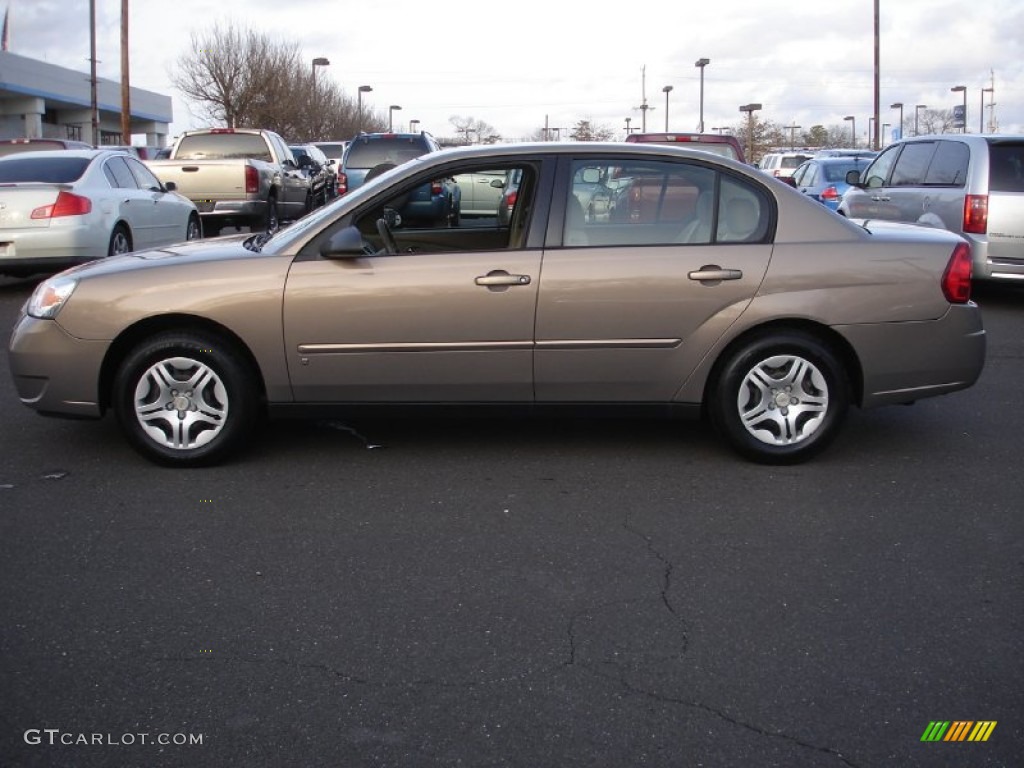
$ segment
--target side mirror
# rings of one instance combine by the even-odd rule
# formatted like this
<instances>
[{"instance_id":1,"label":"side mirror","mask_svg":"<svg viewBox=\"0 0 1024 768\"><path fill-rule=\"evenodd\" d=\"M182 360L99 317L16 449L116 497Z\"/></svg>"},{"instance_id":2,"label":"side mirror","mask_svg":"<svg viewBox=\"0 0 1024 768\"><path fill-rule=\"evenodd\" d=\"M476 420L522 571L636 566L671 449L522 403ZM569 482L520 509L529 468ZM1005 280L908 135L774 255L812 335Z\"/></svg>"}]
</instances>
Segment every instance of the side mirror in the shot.
<instances>
[{"instance_id":1,"label":"side mirror","mask_svg":"<svg viewBox=\"0 0 1024 768\"><path fill-rule=\"evenodd\" d=\"M320 247L320 255L325 258L336 259L358 258L367 255L366 244L360 231L354 226L348 226L337 231Z\"/></svg>"},{"instance_id":2,"label":"side mirror","mask_svg":"<svg viewBox=\"0 0 1024 768\"><path fill-rule=\"evenodd\" d=\"M860 186L860 172L856 170L849 170L846 175L846 183L852 186Z\"/></svg>"},{"instance_id":3,"label":"side mirror","mask_svg":"<svg viewBox=\"0 0 1024 768\"><path fill-rule=\"evenodd\" d=\"M168 192L173 192L177 190L177 184L173 181L168 181L163 183L164 190Z\"/></svg>"}]
</instances>

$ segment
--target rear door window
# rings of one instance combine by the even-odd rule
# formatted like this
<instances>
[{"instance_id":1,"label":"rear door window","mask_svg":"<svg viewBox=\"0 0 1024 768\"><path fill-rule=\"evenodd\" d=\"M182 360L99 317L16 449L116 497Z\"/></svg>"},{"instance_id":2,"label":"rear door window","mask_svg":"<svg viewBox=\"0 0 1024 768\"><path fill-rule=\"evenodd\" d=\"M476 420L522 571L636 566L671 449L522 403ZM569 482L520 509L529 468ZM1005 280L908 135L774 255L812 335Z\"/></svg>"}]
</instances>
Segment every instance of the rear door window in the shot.
<instances>
[{"instance_id":1,"label":"rear door window","mask_svg":"<svg viewBox=\"0 0 1024 768\"><path fill-rule=\"evenodd\" d=\"M966 181L970 157L970 150L966 144L956 141L939 141L926 175L924 183L928 185L935 185L963 187Z\"/></svg>"}]
</instances>

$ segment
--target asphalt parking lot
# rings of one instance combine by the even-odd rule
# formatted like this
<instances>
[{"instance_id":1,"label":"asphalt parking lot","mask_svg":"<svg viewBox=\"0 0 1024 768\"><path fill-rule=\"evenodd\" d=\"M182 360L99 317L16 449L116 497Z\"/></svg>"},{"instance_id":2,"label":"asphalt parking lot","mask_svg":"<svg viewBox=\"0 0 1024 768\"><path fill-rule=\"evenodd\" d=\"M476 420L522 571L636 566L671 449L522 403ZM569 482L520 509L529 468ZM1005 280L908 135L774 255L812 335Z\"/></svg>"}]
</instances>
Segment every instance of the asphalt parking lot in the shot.
<instances>
[{"instance_id":1,"label":"asphalt parking lot","mask_svg":"<svg viewBox=\"0 0 1024 768\"><path fill-rule=\"evenodd\" d=\"M1018 766L1024 753L1024 484L1021 471L1020 379L1024 364L1024 289L998 288L978 292L990 338L987 367L975 388L910 406L851 413L845 433L820 460L794 468L763 467L741 462L700 423L451 421L283 422L267 426L247 454L219 468L189 471L162 470L139 459L122 440L115 423L44 420L18 403L4 362L0 376L0 766L837 766ZM934 721L997 723L985 742L921 741ZM0 325L9 329L33 282L0 279Z\"/></svg>"}]
</instances>

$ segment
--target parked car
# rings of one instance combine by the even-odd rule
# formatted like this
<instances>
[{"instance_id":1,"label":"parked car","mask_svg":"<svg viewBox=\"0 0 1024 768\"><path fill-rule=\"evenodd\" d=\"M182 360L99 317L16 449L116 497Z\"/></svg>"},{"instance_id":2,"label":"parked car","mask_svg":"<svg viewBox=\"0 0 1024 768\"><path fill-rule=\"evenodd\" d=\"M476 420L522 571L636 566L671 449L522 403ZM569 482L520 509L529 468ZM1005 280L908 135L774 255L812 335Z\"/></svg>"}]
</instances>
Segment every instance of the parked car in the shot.
<instances>
[{"instance_id":1,"label":"parked car","mask_svg":"<svg viewBox=\"0 0 1024 768\"><path fill-rule=\"evenodd\" d=\"M338 184L338 179L345 150L350 142L346 141L326 141L324 142L315 142L314 145L322 151L327 158L328 164L334 176L333 182L334 184L332 197L339 195Z\"/></svg>"},{"instance_id":2,"label":"parked car","mask_svg":"<svg viewBox=\"0 0 1024 768\"><path fill-rule=\"evenodd\" d=\"M792 186L802 193L822 203L831 209L836 210L843 195L850 186L846 179L850 171L863 171L872 159L855 156L831 156L811 159L801 164L791 176Z\"/></svg>"},{"instance_id":3,"label":"parked car","mask_svg":"<svg viewBox=\"0 0 1024 768\"><path fill-rule=\"evenodd\" d=\"M845 193L838 209L839 213L854 218L882 219L914 223L949 230L963 236L970 244L973 256L973 275L978 280L1024 280L1024 135L955 135L914 136L898 141L883 150L861 174L848 174L848 180L853 186Z\"/></svg>"},{"instance_id":4,"label":"parked car","mask_svg":"<svg viewBox=\"0 0 1024 768\"><path fill-rule=\"evenodd\" d=\"M543 143L463 147L420 156L277 232L182 245L161 252L121 255L53 277L36 288L10 338L9 362L21 402L42 413L93 418L113 409L131 445L150 459L175 466L212 463L243 447L263 414L348 415L446 407L487 414L589 409L661 416L705 413L737 452L758 462L789 463L810 458L837 436L849 405L908 403L972 386L984 366L985 335L978 306L970 301L970 252L965 240L947 231L897 224L861 227L743 164L706 153L644 143ZM410 221L397 214L408 196L432 181L490 168L521 172L516 203L507 226ZM665 187L691 188L692 210L673 205L672 215L645 221L587 220L572 183L592 167L624 179L662 174Z\"/></svg>"},{"instance_id":5,"label":"parked car","mask_svg":"<svg viewBox=\"0 0 1024 768\"><path fill-rule=\"evenodd\" d=\"M200 218L193 203L174 191L173 185L163 185L142 162L120 151L88 149L20 153L0 158L0 273L17 276L47 271L51 272L105 256L201 238Z\"/></svg>"},{"instance_id":6,"label":"parked car","mask_svg":"<svg viewBox=\"0 0 1024 768\"><path fill-rule=\"evenodd\" d=\"M334 171L328 164L328 159L320 149L312 144L294 144L289 146L295 158L298 168L308 177L311 191L311 199L312 207L319 207L335 196L337 180Z\"/></svg>"},{"instance_id":7,"label":"parked car","mask_svg":"<svg viewBox=\"0 0 1024 768\"><path fill-rule=\"evenodd\" d=\"M827 148L815 151L813 156L814 158L843 157L872 158L877 156L878 152L868 149L840 148Z\"/></svg>"},{"instance_id":8,"label":"parked car","mask_svg":"<svg viewBox=\"0 0 1024 768\"><path fill-rule=\"evenodd\" d=\"M168 159L148 161L147 165L164 182L174 182L181 193L191 199L198 206L206 235L215 236L225 226L273 231L285 220L295 220L313 208L313 196L309 178L301 172L289 147L276 132L262 129L228 128L211 128L184 132L176 141Z\"/></svg>"},{"instance_id":9,"label":"parked car","mask_svg":"<svg viewBox=\"0 0 1024 768\"><path fill-rule=\"evenodd\" d=\"M784 178L792 175L796 168L800 166L803 162L811 158L812 154L807 152L774 152L763 155L758 165L762 171L777 178Z\"/></svg>"},{"instance_id":10,"label":"parked car","mask_svg":"<svg viewBox=\"0 0 1024 768\"><path fill-rule=\"evenodd\" d=\"M13 138L0 140L0 157L26 152L62 150L69 149L93 149L92 145L85 142L73 140L41 138Z\"/></svg>"},{"instance_id":11,"label":"parked car","mask_svg":"<svg viewBox=\"0 0 1024 768\"><path fill-rule=\"evenodd\" d=\"M735 136L724 134L690 133L630 133L625 140L632 143L652 143L671 144L693 149L700 149L724 156L744 163L744 154L741 144Z\"/></svg>"},{"instance_id":12,"label":"parked car","mask_svg":"<svg viewBox=\"0 0 1024 768\"><path fill-rule=\"evenodd\" d=\"M428 132L409 134L381 133L360 134L350 142L343 159L339 180L339 194L344 195L358 188L367 181L393 168L427 154L439 151L440 147ZM449 176L435 179L410 193L398 212L409 221L458 223L461 215L461 190L453 177Z\"/></svg>"},{"instance_id":13,"label":"parked car","mask_svg":"<svg viewBox=\"0 0 1024 768\"><path fill-rule=\"evenodd\" d=\"M460 214L464 217L496 217L506 182L507 171L500 169L466 173L455 177L455 182L458 186L460 191Z\"/></svg>"}]
</instances>

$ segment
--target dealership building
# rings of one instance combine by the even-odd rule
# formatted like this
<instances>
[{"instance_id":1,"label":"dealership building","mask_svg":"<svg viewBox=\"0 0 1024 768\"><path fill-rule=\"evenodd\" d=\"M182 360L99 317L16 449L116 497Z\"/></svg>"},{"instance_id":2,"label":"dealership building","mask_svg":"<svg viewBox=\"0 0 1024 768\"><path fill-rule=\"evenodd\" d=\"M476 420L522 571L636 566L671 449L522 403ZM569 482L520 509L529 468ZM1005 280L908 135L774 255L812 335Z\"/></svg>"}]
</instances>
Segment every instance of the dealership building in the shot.
<instances>
[{"instance_id":1,"label":"dealership building","mask_svg":"<svg viewBox=\"0 0 1024 768\"><path fill-rule=\"evenodd\" d=\"M131 137L121 137L122 100L120 83L97 77L96 98L100 136L94 138L90 73L60 67L6 51L0 51L0 138L48 138L71 139L99 145L119 145L132 143ZM145 135L145 144L149 146L166 146L169 126L173 118L171 97L131 86L129 99L131 116L131 131L133 135Z\"/></svg>"}]
</instances>

